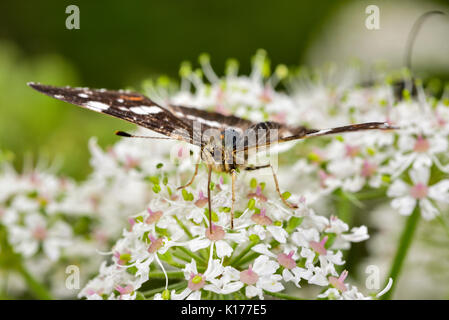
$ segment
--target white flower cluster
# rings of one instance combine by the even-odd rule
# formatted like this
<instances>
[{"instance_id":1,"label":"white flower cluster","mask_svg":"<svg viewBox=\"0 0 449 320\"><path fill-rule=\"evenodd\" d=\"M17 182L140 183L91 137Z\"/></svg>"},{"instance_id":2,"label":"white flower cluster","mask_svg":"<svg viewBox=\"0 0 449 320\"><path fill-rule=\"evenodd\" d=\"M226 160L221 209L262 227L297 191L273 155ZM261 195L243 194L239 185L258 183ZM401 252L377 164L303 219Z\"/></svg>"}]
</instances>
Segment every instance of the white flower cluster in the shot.
<instances>
[{"instance_id":1,"label":"white flower cluster","mask_svg":"<svg viewBox=\"0 0 449 320\"><path fill-rule=\"evenodd\" d=\"M47 258L55 262L44 269L50 274L57 264L66 266L68 261L77 260L85 275L98 268L100 256L94 249L104 250L114 243L109 260L103 261L98 274L77 295L89 299L171 299L228 298L243 299L270 296L289 298L285 292L292 288L317 287L314 297L322 299L358 299L373 298L360 293L356 287L347 283L343 250L348 250L352 243L369 239L366 226L351 227L339 218L332 201L347 201L360 207L366 199L392 200L390 205L402 215L410 215L416 208L426 220L434 218L449 201L448 158L449 110L446 92L440 100L428 96L418 82L415 90L403 90L398 96L389 82L362 87L354 74L335 80L330 73L309 75L304 72L287 76L290 71L282 64L270 75L268 60L262 50L254 56L252 73L248 76L238 75L238 63L230 61L223 78L214 73L205 54L200 58L201 70L193 70L187 63L181 67L181 89L173 89L171 82L147 86L147 93L157 102L189 106L238 116L255 121L275 121L292 125L303 125L318 129L355 123L381 121L399 126L401 130L358 132L286 143L280 150L278 175L281 189L294 191L282 193L285 199L297 205L297 210L286 207L276 192L271 175L260 172L239 172L237 180L237 193L234 229L230 229L231 188L229 175L216 173L212 175L212 223L208 221L206 169L201 165L194 185L182 190L176 189L193 174L196 150L185 143L142 139L122 139L105 152L92 139L90 143L92 172L87 180L79 184L38 170L20 175L5 166L0 177L0 222L14 251L22 256L28 265L36 258ZM286 80L287 94L275 89L281 80ZM406 81L405 89L414 84Z\"/></svg>"},{"instance_id":2,"label":"white flower cluster","mask_svg":"<svg viewBox=\"0 0 449 320\"><path fill-rule=\"evenodd\" d=\"M161 273L167 275L167 289L169 281L183 288L166 293L173 299L196 299L215 294L227 295L244 293L247 298L257 297L262 298L264 291L280 292L289 281L299 288L301 282L327 287L334 284L344 296L348 288L344 285L345 272L339 279L336 267L344 264L340 248L347 248L349 243L366 240L369 236L365 227L349 229L348 225L335 217L328 218L317 215L303 202L297 210L286 209L272 188L264 183L258 183L254 177L240 175L237 187L241 196L237 202L238 211L233 230L229 229L230 189L222 176L216 175L213 180L215 186L212 195L213 215L211 232L208 224L206 202L204 195L207 185L207 179L203 173L194 187L183 193L183 199L170 193L176 186L168 182L150 203L148 209L134 218L129 229L124 231L122 237L113 248L113 265L101 267L100 274L83 289L80 295L89 298L134 298L133 293L154 276L161 277ZM177 275L179 279L172 279L171 274ZM354 291L348 291L353 298ZM163 296L155 294L155 299ZM179 275L180 268L184 274Z\"/></svg>"}]
</instances>

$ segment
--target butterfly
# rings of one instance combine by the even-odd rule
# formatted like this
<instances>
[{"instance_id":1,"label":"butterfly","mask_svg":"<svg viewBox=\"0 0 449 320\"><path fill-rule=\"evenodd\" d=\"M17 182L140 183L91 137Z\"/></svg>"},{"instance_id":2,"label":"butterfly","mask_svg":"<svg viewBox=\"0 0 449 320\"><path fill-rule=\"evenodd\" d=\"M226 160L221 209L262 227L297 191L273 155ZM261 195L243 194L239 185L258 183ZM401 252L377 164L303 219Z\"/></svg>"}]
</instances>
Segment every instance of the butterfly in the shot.
<instances>
[{"instance_id":1,"label":"butterfly","mask_svg":"<svg viewBox=\"0 0 449 320\"><path fill-rule=\"evenodd\" d=\"M200 160L205 163L208 169L208 203L210 232L212 232L211 213L211 177L212 171L230 173L232 180L231 230L234 226L234 215L236 174L241 170L255 170L265 168L271 168L277 192L285 205L291 208L297 207L290 203L282 196L276 174L271 164L266 164L258 166L250 165L248 161L250 152L257 152L262 148L275 143L280 143L302 139L339 133L367 130L389 130L398 128L384 122L372 122L356 124L326 129L309 129L303 126L294 127L272 121L256 122L230 115L183 106L169 105L163 107L142 94L122 90L116 91L101 89L58 87L29 82L30 87L48 96L98 112L122 119L161 134L166 137L154 137L138 136L121 131L115 133L120 136L125 137L168 139L183 141L200 147ZM178 190L190 186L194 181L198 173L200 161L196 162L194 174L187 184L179 186Z\"/></svg>"}]
</instances>

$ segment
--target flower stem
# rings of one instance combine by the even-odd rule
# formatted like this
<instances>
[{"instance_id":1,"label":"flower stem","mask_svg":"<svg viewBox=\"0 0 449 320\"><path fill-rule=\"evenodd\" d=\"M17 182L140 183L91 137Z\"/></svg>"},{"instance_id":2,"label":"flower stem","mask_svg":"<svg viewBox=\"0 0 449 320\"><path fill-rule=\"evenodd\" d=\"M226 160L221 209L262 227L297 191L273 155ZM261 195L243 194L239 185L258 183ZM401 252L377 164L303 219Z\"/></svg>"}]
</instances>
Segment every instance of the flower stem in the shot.
<instances>
[{"instance_id":1,"label":"flower stem","mask_svg":"<svg viewBox=\"0 0 449 320\"><path fill-rule=\"evenodd\" d=\"M253 260L257 258L260 254L256 252L252 252L239 261L238 265L233 267L239 267L244 265L248 262Z\"/></svg>"},{"instance_id":2,"label":"flower stem","mask_svg":"<svg viewBox=\"0 0 449 320\"><path fill-rule=\"evenodd\" d=\"M350 226L352 225L353 219L353 215L352 204L346 193L340 190L338 194L337 204L337 210L338 218Z\"/></svg>"},{"instance_id":3,"label":"flower stem","mask_svg":"<svg viewBox=\"0 0 449 320\"><path fill-rule=\"evenodd\" d=\"M195 254L189 250L183 247L180 246L176 248L178 249L195 260L196 260L196 262L201 264L203 265L207 265L207 261L202 257L198 255Z\"/></svg>"},{"instance_id":4,"label":"flower stem","mask_svg":"<svg viewBox=\"0 0 449 320\"><path fill-rule=\"evenodd\" d=\"M252 242L240 252L240 254L233 258L232 258L228 264L228 265L233 266L247 254L256 243L254 242Z\"/></svg>"},{"instance_id":5,"label":"flower stem","mask_svg":"<svg viewBox=\"0 0 449 320\"><path fill-rule=\"evenodd\" d=\"M163 287L158 288L143 292L141 293L146 297L144 298L149 298L153 296L158 293L163 292L161 291L165 290L165 286ZM182 282L177 282L173 284L169 285L168 285L167 289L170 290L177 290L187 286L187 283L184 281L180 281Z\"/></svg>"},{"instance_id":6,"label":"flower stem","mask_svg":"<svg viewBox=\"0 0 449 320\"><path fill-rule=\"evenodd\" d=\"M268 290L263 290L266 295L268 295L279 298L285 300L307 300L305 299L294 296L288 295L283 293L267 291Z\"/></svg>"},{"instance_id":7,"label":"flower stem","mask_svg":"<svg viewBox=\"0 0 449 320\"><path fill-rule=\"evenodd\" d=\"M23 265L19 265L17 271L21 274L28 286L37 298L41 300L52 300L52 296L51 295L45 287L35 279L32 275Z\"/></svg>"},{"instance_id":8,"label":"flower stem","mask_svg":"<svg viewBox=\"0 0 449 320\"><path fill-rule=\"evenodd\" d=\"M449 236L449 227L445 219L440 215L438 215L437 218L438 221L441 225L448 236Z\"/></svg>"},{"instance_id":9,"label":"flower stem","mask_svg":"<svg viewBox=\"0 0 449 320\"><path fill-rule=\"evenodd\" d=\"M169 278L184 279L184 272L180 271L166 271L167 275ZM163 272L159 271L149 272L149 278L158 279L165 279L165 276Z\"/></svg>"},{"instance_id":10,"label":"flower stem","mask_svg":"<svg viewBox=\"0 0 449 320\"><path fill-rule=\"evenodd\" d=\"M408 217L406 223L399 240L398 247L396 254L391 267L389 275L386 279L392 278L394 282L390 290L386 294L381 297L381 299L386 300L391 299L395 290L401 270L405 260L406 256L411 244L420 216L420 210L418 204L414 210L412 214Z\"/></svg>"},{"instance_id":11,"label":"flower stem","mask_svg":"<svg viewBox=\"0 0 449 320\"><path fill-rule=\"evenodd\" d=\"M194 238L193 237L191 233L187 227L180 221L178 217L174 216L175 219L179 226L180 226L190 239Z\"/></svg>"}]
</instances>

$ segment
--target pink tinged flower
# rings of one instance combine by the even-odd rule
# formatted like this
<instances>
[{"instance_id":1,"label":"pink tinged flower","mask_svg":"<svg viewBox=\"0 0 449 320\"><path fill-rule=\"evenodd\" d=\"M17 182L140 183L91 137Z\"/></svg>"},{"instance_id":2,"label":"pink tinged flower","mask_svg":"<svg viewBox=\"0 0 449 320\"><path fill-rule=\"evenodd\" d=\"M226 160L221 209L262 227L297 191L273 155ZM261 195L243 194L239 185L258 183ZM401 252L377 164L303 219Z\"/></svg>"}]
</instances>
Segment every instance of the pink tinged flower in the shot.
<instances>
[{"instance_id":1,"label":"pink tinged flower","mask_svg":"<svg viewBox=\"0 0 449 320\"><path fill-rule=\"evenodd\" d=\"M121 285L117 285L115 288L119 293L122 297L122 295L131 294L134 290L133 286L131 285L127 285L124 287L119 286Z\"/></svg>"},{"instance_id":2,"label":"pink tinged flower","mask_svg":"<svg viewBox=\"0 0 449 320\"><path fill-rule=\"evenodd\" d=\"M87 295L91 296L92 295L96 294L101 295L103 294L103 289L96 290L89 288L86 291Z\"/></svg>"},{"instance_id":3,"label":"pink tinged flower","mask_svg":"<svg viewBox=\"0 0 449 320\"><path fill-rule=\"evenodd\" d=\"M98 210L100 203L100 196L95 194L93 195L91 195L88 199L92 206L94 210L94 212L98 212Z\"/></svg>"},{"instance_id":4,"label":"pink tinged flower","mask_svg":"<svg viewBox=\"0 0 449 320\"><path fill-rule=\"evenodd\" d=\"M163 215L163 213L162 211L158 211L154 212L149 207L147 210L149 214L149 215L145 221L148 224L152 224L158 222Z\"/></svg>"},{"instance_id":5,"label":"pink tinged flower","mask_svg":"<svg viewBox=\"0 0 449 320\"><path fill-rule=\"evenodd\" d=\"M163 238L156 238L150 234L148 236L149 240L150 238L151 243L148 249L149 254L150 253L154 253L158 251L157 250L161 248L163 244Z\"/></svg>"},{"instance_id":6,"label":"pink tinged flower","mask_svg":"<svg viewBox=\"0 0 449 320\"><path fill-rule=\"evenodd\" d=\"M230 113L225 107L223 103L223 102L225 98L225 92L221 89L219 89L217 93L216 98L217 102L215 106L215 111L224 115L229 115Z\"/></svg>"},{"instance_id":7,"label":"pink tinged flower","mask_svg":"<svg viewBox=\"0 0 449 320\"><path fill-rule=\"evenodd\" d=\"M230 112L225 108L223 104L219 102L216 106L215 109L215 111L221 114L226 115L230 115Z\"/></svg>"},{"instance_id":8,"label":"pink tinged flower","mask_svg":"<svg viewBox=\"0 0 449 320\"><path fill-rule=\"evenodd\" d=\"M47 236L47 231L45 227L41 226L36 226L33 230L32 235L35 239L40 241L44 240Z\"/></svg>"},{"instance_id":9,"label":"pink tinged flower","mask_svg":"<svg viewBox=\"0 0 449 320\"><path fill-rule=\"evenodd\" d=\"M58 179L59 185L62 190L66 190L68 185L68 179L64 177L62 177Z\"/></svg>"},{"instance_id":10,"label":"pink tinged flower","mask_svg":"<svg viewBox=\"0 0 449 320\"><path fill-rule=\"evenodd\" d=\"M347 289L345 284L344 283L345 280L348 274L348 272L349 271L345 270L340 274L339 278L338 278L331 276L330 276L328 280L331 285L337 289L342 292L345 292Z\"/></svg>"},{"instance_id":11,"label":"pink tinged flower","mask_svg":"<svg viewBox=\"0 0 449 320\"><path fill-rule=\"evenodd\" d=\"M345 146L346 152L346 156L352 158L356 157L359 153L360 152L360 148L357 146L353 146L346 144Z\"/></svg>"},{"instance_id":12,"label":"pink tinged flower","mask_svg":"<svg viewBox=\"0 0 449 320\"><path fill-rule=\"evenodd\" d=\"M272 91L270 87L270 86L266 85L260 97L260 100L263 102L268 103L272 101Z\"/></svg>"},{"instance_id":13,"label":"pink tinged flower","mask_svg":"<svg viewBox=\"0 0 449 320\"><path fill-rule=\"evenodd\" d=\"M114 149L115 148L113 148L110 146L106 148L106 150L107 154L111 156L112 158L117 159L117 155Z\"/></svg>"},{"instance_id":14,"label":"pink tinged flower","mask_svg":"<svg viewBox=\"0 0 449 320\"><path fill-rule=\"evenodd\" d=\"M32 184L36 186L38 186L40 183L40 179L38 175L39 174L34 171L30 174L29 180L30 179L31 184Z\"/></svg>"},{"instance_id":15,"label":"pink tinged flower","mask_svg":"<svg viewBox=\"0 0 449 320\"><path fill-rule=\"evenodd\" d=\"M377 165L368 161L369 160L365 160L362 166L361 175L366 178L373 176L376 173L377 169Z\"/></svg>"},{"instance_id":16,"label":"pink tinged flower","mask_svg":"<svg viewBox=\"0 0 449 320\"><path fill-rule=\"evenodd\" d=\"M294 251L290 251L288 254L282 253L277 255L277 260L280 265L287 269L292 269L296 267L296 263L294 259L292 258L294 253Z\"/></svg>"},{"instance_id":17,"label":"pink tinged flower","mask_svg":"<svg viewBox=\"0 0 449 320\"><path fill-rule=\"evenodd\" d=\"M320 170L318 173L319 178L320 182L320 186L321 188L325 188L327 187L326 182L326 180L332 177L332 175L328 174L323 170Z\"/></svg>"},{"instance_id":18,"label":"pink tinged flower","mask_svg":"<svg viewBox=\"0 0 449 320\"><path fill-rule=\"evenodd\" d=\"M133 218L129 218L128 221L130 225L130 227L129 231L132 231L132 229L135 223L136 223L134 219Z\"/></svg>"},{"instance_id":19,"label":"pink tinged flower","mask_svg":"<svg viewBox=\"0 0 449 320\"><path fill-rule=\"evenodd\" d=\"M447 124L447 122L440 114L436 113L437 121L438 126L444 128Z\"/></svg>"},{"instance_id":20,"label":"pink tinged flower","mask_svg":"<svg viewBox=\"0 0 449 320\"><path fill-rule=\"evenodd\" d=\"M129 252L125 252L124 254L119 253L121 252L115 251L113 255L114 255L115 258L117 258L117 264L121 265L125 265L131 260L131 256Z\"/></svg>"},{"instance_id":21,"label":"pink tinged flower","mask_svg":"<svg viewBox=\"0 0 449 320\"><path fill-rule=\"evenodd\" d=\"M416 183L410 190L410 194L413 198L418 199L422 199L427 197L428 191L428 186L423 183Z\"/></svg>"},{"instance_id":22,"label":"pink tinged flower","mask_svg":"<svg viewBox=\"0 0 449 320\"><path fill-rule=\"evenodd\" d=\"M204 196L204 194L201 190L199 193L198 200L195 201L195 205L200 208L205 206L208 202L208 198Z\"/></svg>"},{"instance_id":23,"label":"pink tinged flower","mask_svg":"<svg viewBox=\"0 0 449 320\"><path fill-rule=\"evenodd\" d=\"M212 231L212 233L208 227L205 234L208 239L212 241L217 241L222 240L225 236L225 232L222 227L216 225L212 223L211 227Z\"/></svg>"},{"instance_id":24,"label":"pink tinged flower","mask_svg":"<svg viewBox=\"0 0 449 320\"><path fill-rule=\"evenodd\" d=\"M240 274L240 281L248 285L255 285L257 282L259 278L258 274L253 271L252 266L251 264L250 264L247 270L241 271Z\"/></svg>"},{"instance_id":25,"label":"pink tinged flower","mask_svg":"<svg viewBox=\"0 0 449 320\"><path fill-rule=\"evenodd\" d=\"M205 284L205 280L202 274L199 274L195 275L194 273L191 273L190 278L188 282L188 288L193 291L194 291L202 289Z\"/></svg>"},{"instance_id":26,"label":"pink tinged flower","mask_svg":"<svg viewBox=\"0 0 449 320\"><path fill-rule=\"evenodd\" d=\"M180 147L178 150L177 156L180 158L184 157L183 156L183 147Z\"/></svg>"},{"instance_id":27,"label":"pink tinged flower","mask_svg":"<svg viewBox=\"0 0 449 320\"><path fill-rule=\"evenodd\" d=\"M94 237L96 241L102 244L106 243L107 239L107 235L102 230L98 229L96 229L93 233Z\"/></svg>"},{"instance_id":28,"label":"pink tinged flower","mask_svg":"<svg viewBox=\"0 0 449 320\"><path fill-rule=\"evenodd\" d=\"M309 244L312 249L317 253L320 255L326 255L327 253L327 249L326 251L325 245L328 239L328 236L325 236L320 242L314 241L310 241Z\"/></svg>"},{"instance_id":29,"label":"pink tinged flower","mask_svg":"<svg viewBox=\"0 0 449 320\"><path fill-rule=\"evenodd\" d=\"M249 199L250 198L257 198L263 202L265 202L267 201L267 197L262 194L262 190L260 184L258 187L257 185L256 192L254 193L250 193L247 195Z\"/></svg>"},{"instance_id":30,"label":"pink tinged flower","mask_svg":"<svg viewBox=\"0 0 449 320\"><path fill-rule=\"evenodd\" d=\"M286 123L287 113L285 112L280 112L271 116L271 119L276 122L281 123Z\"/></svg>"},{"instance_id":31,"label":"pink tinged flower","mask_svg":"<svg viewBox=\"0 0 449 320\"><path fill-rule=\"evenodd\" d=\"M251 216L251 220L257 224L264 226L269 225L270 225L274 222L267 216L266 215L266 208L262 208L259 214L256 213Z\"/></svg>"},{"instance_id":32,"label":"pink tinged flower","mask_svg":"<svg viewBox=\"0 0 449 320\"><path fill-rule=\"evenodd\" d=\"M92 289L88 288L86 291L87 295L91 296L92 295L97 293Z\"/></svg>"},{"instance_id":33,"label":"pink tinged flower","mask_svg":"<svg viewBox=\"0 0 449 320\"><path fill-rule=\"evenodd\" d=\"M428 140L424 138L421 135L416 139L413 150L416 152L423 153L424 153L428 151L430 147L430 144Z\"/></svg>"},{"instance_id":34,"label":"pink tinged flower","mask_svg":"<svg viewBox=\"0 0 449 320\"><path fill-rule=\"evenodd\" d=\"M125 169L132 169L138 167L139 163L139 160L132 157L128 155L127 154L125 163L124 165Z\"/></svg>"},{"instance_id":35,"label":"pink tinged flower","mask_svg":"<svg viewBox=\"0 0 449 320\"><path fill-rule=\"evenodd\" d=\"M309 154L309 160L313 163L319 164L323 162L326 157L324 153L320 150L321 149L316 148Z\"/></svg>"},{"instance_id":36,"label":"pink tinged flower","mask_svg":"<svg viewBox=\"0 0 449 320\"><path fill-rule=\"evenodd\" d=\"M178 158L183 159L183 158L187 158L189 155L189 149L183 146L180 146L177 153Z\"/></svg>"}]
</instances>

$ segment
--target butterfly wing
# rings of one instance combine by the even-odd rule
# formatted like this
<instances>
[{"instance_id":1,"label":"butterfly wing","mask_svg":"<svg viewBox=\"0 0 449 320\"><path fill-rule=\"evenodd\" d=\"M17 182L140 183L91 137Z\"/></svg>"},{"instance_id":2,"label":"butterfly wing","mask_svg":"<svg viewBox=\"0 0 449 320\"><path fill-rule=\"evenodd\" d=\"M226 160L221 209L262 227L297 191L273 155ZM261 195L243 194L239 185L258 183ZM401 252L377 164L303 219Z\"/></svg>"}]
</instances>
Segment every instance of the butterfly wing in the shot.
<instances>
[{"instance_id":1,"label":"butterfly wing","mask_svg":"<svg viewBox=\"0 0 449 320\"><path fill-rule=\"evenodd\" d=\"M278 142L283 142L314 137L334 134L350 132L372 130L391 130L398 129L398 127L393 126L385 122L369 122L365 123L362 123L343 126L326 129L311 129L295 134L281 138Z\"/></svg>"},{"instance_id":2,"label":"butterfly wing","mask_svg":"<svg viewBox=\"0 0 449 320\"><path fill-rule=\"evenodd\" d=\"M229 127L238 128L243 131L255 124L253 122L248 120L244 119L231 115L224 115L220 113L216 112L203 110L182 106L169 106L168 109L174 114L184 121L189 123L192 125L193 122L197 121L210 127L224 129Z\"/></svg>"},{"instance_id":3,"label":"butterfly wing","mask_svg":"<svg viewBox=\"0 0 449 320\"><path fill-rule=\"evenodd\" d=\"M350 132L372 130L391 130L398 129L398 127L392 126L385 122L372 122L356 124L326 129L309 129L303 126L295 127L289 127L285 125L274 122L262 122L249 127L245 132L244 151L252 149L256 149L267 146L273 143L279 143L314 137L341 133ZM248 139L247 136L251 136L250 130L254 130L256 133L256 139ZM274 130L278 130L275 133Z\"/></svg>"},{"instance_id":4,"label":"butterfly wing","mask_svg":"<svg viewBox=\"0 0 449 320\"><path fill-rule=\"evenodd\" d=\"M57 87L31 83L27 84L34 89L51 97L101 113L107 114L127 121L170 137L188 142L193 144L196 141L202 141L196 139L191 123L183 121L166 109L157 104L142 94L125 91L114 91L102 89L97 90L85 88Z\"/></svg>"}]
</instances>

